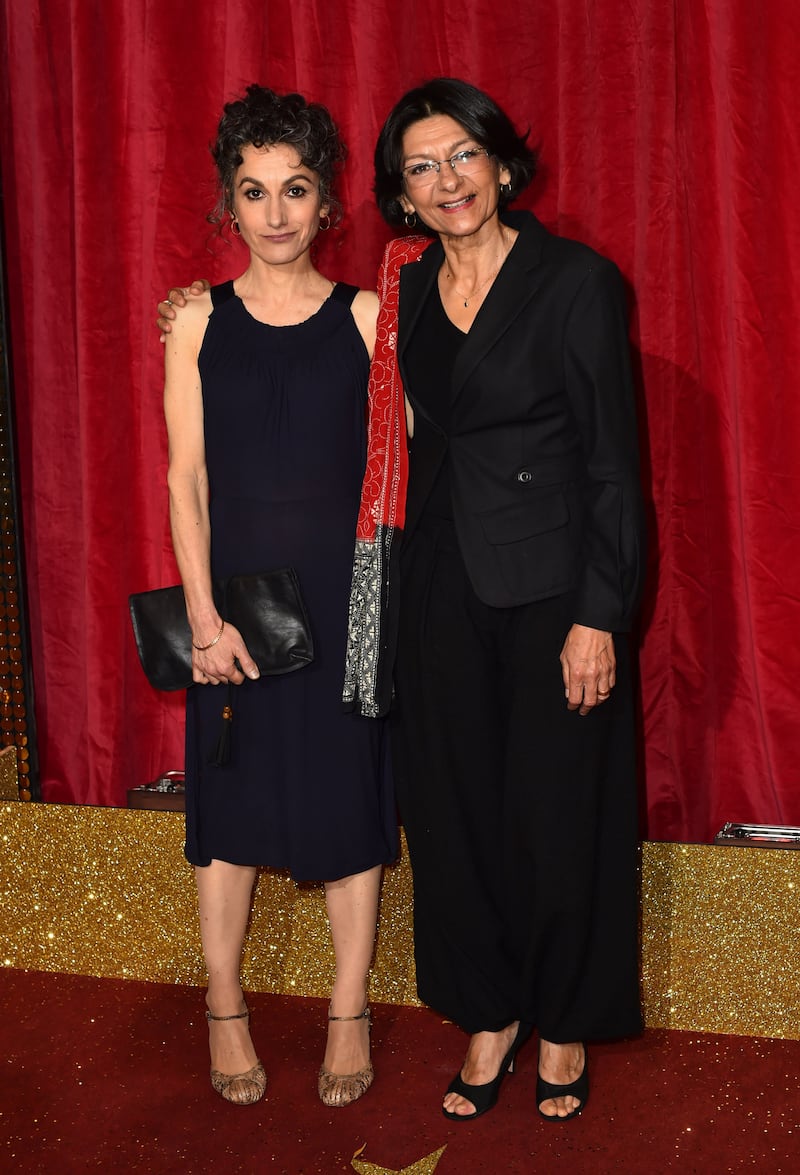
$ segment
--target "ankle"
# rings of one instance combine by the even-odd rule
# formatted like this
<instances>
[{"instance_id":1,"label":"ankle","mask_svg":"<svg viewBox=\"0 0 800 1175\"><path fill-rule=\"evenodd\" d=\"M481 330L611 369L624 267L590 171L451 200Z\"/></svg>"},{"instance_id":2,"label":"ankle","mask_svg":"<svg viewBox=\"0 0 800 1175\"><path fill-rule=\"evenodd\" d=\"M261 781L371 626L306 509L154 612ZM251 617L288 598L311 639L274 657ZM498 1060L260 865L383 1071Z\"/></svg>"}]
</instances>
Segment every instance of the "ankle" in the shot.
<instances>
[{"instance_id":1,"label":"ankle","mask_svg":"<svg viewBox=\"0 0 800 1175\"><path fill-rule=\"evenodd\" d=\"M519 1022L514 1022L505 1028L494 1031L486 1030L475 1033L469 1038L468 1053L475 1051L479 1053L506 1049L516 1035L519 1027Z\"/></svg>"},{"instance_id":2,"label":"ankle","mask_svg":"<svg viewBox=\"0 0 800 1175\"><path fill-rule=\"evenodd\" d=\"M331 994L328 1011L329 1017L357 1017L362 1015L368 1006L368 995L366 981L359 984L345 985L335 984Z\"/></svg>"},{"instance_id":3,"label":"ankle","mask_svg":"<svg viewBox=\"0 0 800 1175\"><path fill-rule=\"evenodd\" d=\"M369 1004L355 1015L349 1016L337 1016L328 1009L328 1029L329 1035L332 1025L367 1025L368 1029L372 1026L372 1015Z\"/></svg>"},{"instance_id":4,"label":"ankle","mask_svg":"<svg viewBox=\"0 0 800 1175\"><path fill-rule=\"evenodd\" d=\"M216 984L208 987L205 998L206 1007L212 1015L222 1017L237 1015L246 1010L246 1003L242 989L240 985L227 985Z\"/></svg>"}]
</instances>

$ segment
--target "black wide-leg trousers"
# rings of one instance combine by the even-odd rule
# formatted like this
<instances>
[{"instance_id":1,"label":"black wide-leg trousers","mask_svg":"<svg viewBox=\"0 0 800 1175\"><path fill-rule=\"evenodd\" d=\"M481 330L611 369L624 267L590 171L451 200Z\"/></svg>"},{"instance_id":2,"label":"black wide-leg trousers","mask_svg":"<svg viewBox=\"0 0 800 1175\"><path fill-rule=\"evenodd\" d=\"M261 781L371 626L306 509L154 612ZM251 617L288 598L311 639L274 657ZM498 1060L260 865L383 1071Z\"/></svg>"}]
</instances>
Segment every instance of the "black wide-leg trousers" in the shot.
<instances>
[{"instance_id":1,"label":"black wide-leg trousers","mask_svg":"<svg viewBox=\"0 0 800 1175\"><path fill-rule=\"evenodd\" d=\"M414 882L417 984L421 999L471 1033L498 1030L518 1018L535 1024L544 1038L559 1043L630 1035L641 1028L638 980L638 861L633 704L626 638L616 638L617 684L610 700L585 717L567 710L558 657L572 620L568 596L507 609L491 608L477 599L469 583L451 523L427 519L408 540L402 559L402 597L392 738L400 813L407 837Z\"/></svg>"}]
</instances>

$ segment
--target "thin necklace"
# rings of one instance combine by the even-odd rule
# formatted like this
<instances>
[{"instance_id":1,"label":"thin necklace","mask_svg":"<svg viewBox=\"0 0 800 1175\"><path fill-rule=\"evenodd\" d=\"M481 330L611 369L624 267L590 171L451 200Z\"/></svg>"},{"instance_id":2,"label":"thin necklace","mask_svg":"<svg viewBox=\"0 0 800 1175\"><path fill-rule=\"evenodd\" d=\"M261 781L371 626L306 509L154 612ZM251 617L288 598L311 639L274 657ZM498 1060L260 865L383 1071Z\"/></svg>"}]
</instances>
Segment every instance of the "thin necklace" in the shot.
<instances>
[{"instance_id":1,"label":"thin necklace","mask_svg":"<svg viewBox=\"0 0 800 1175\"><path fill-rule=\"evenodd\" d=\"M464 307L468 309L470 300L472 300L496 278L506 259L510 250L507 238L504 233L503 240L504 252L499 264L490 277L466 296L454 285L451 287L458 297L463 300ZM448 280L454 281L453 276L445 262L445 273Z\"/></svg>"}]
</instances>

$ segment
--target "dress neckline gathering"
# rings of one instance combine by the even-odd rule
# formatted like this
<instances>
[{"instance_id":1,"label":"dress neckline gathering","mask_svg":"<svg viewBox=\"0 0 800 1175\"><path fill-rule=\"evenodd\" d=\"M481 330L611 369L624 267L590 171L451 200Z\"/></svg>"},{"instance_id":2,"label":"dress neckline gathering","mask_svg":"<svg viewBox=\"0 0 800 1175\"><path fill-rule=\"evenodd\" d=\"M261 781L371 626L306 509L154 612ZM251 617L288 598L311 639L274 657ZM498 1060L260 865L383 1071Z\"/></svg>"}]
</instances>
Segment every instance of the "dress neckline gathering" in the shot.
<instances>
[{"instance_id":1,"label":"dress neckline gathering","mask_svg":"<svg viewBox=\"0 0 800 1175\"><path fill-rule=\"evenodd\" d=\"M330 292L317 309L311 315L297 323L283 324L268 323L258 319L248 309L244 300L235 290L234 282L230 282L233 296L239 304L248 318L259 327L264 327L270 330L276 331L291 330L308 325L316 319L330 302L334 291L338 283L333 283Z\"/></svg>"}]
</instances>

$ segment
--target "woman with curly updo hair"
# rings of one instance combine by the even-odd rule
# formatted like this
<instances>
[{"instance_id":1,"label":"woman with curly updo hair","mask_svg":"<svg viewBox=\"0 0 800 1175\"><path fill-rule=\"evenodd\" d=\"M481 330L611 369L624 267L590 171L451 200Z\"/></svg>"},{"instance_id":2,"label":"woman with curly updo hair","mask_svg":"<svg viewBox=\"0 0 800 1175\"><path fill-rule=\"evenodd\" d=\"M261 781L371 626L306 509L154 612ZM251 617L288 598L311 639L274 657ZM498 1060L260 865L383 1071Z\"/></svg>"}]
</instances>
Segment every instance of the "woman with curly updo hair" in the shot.
<instances>
[{"instance_id":1,"label":"woman with curly updo hair","mask_svg":"<svg viewBox=\"0 0 800 1175\"><path fill-rule=\"evenodd\" d=\"M243 162L242 149L249 146L258 149L279 144L294 148L299 159L317 175L320 198L331 209L340 210L333 191L336 175L346 159L346 149L328 110L319 104L309 103L299 94L278 95L272 91L257 85L250 85L244 98L227 104L219 124L217 138L211 149L218 175L221 203L209 219L219 224L232 211L234 182L237 170Z\"/></svg>"},{"instance_id":2,"label":"woman with curly updo hair","mask_svg":"<svg viewBox=\"0 0 800 1175\"><path fill-rule=\"evenodd\" d=\"M193 644L193 687L188 690L186 722L186 857L195 866L203 947L208 973L207 1001L213 1088L232 1103L249 1104L263 1097L267 1077L251 1040L240 978L240 962L257 866L286 868L297 881L323 880L336 960L326 1052L317 1084L325 1105L344 1106L360 1097L372 1083L367 982L374 941L381 868L396 855L397 828L381 723L342 712L341 693L353 544L364 463L367 375L375 337L377 296L331 281L315 268L309 248L336 215L334 181L345 151L328 111L296 94L282 96L256 85L225 107L213 149L221 196L211 219L240 239L250 255L242 275L192 299L171 326L166 349L165 409L170 453L168 478L173 545L181 574ZM313 663L289 675L261 677L240 633L216 608L211 579L284 567L297 569L316 646ZM234 715L227 761L213 761L223 706L229 696Z\"/></svg>"}]
</instances>

